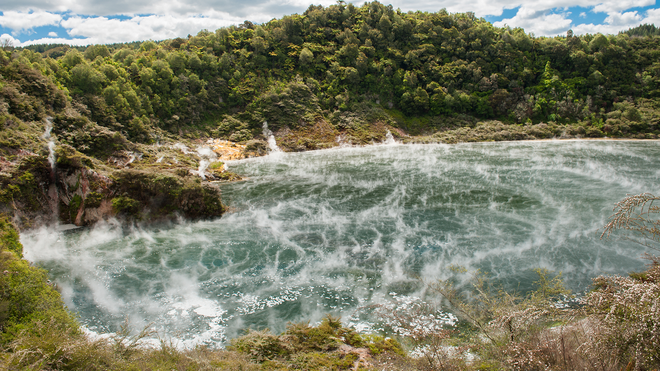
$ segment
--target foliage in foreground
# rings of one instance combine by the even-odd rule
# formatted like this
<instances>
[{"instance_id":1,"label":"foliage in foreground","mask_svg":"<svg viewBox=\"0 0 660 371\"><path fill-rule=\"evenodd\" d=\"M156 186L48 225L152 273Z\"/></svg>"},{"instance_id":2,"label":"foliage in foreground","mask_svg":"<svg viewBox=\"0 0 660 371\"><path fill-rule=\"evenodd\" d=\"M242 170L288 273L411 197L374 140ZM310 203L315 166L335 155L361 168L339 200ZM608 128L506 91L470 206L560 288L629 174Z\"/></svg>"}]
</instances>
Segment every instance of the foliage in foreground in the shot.
<instances>
[{"instance_id":1,"label":"foliage in foreground","mask_svg":"<svg viewBox=\"0 0 660 371\"><path fill-rule=\"evenodd\" d=\"M545 270L538 270L537 289L523 297L500 290L481 274L474 275L468 288L458 289L453 281L438 282L430 287L442 297L447 307L459 316L463 323L456 332L440 331L414 344L422 349L423 361L416 366L426 369L513 370L650 370L660 368L660 258L647 254L650 264L646 270L626 277L616 276L601 276L594 279L593 289L578 301L568 299L560 274L553 276ZM619 229L633 233L624 238L632 238L646 246L656 249L660 235L658 217L660 210L654 203L659 198L650 194L628 196L614 207L615 212L603 235L607 235ZM457 269L458 275L467 273ZM403 369L413 369L406 366L399 366Z\"/></svg>"},{"instance_id":2,"label":"foliage in foreground","mask_svg":"<svg viewBox=\"0 0 660 371\"><path fill-rule=\"evenodd\" d=\"M10 343L23 333L30 330L36 323L53 320L57 321L57 329L65 331L79 332L78 324L74 318L64 307L59 294L50 284L45 270L31 266L26 260L22 259L22 246L18 239L18 234L12 223L6 218L0 216L0 344Z\"/></svg>"},{"instance_id":3,"label":"foliage in foreground","mask_svg":"<svg viewBox=\"0 0 660 371\"><path fill-rule=\"evenodd\" d=\"M469 288L458 290L449 282L442 282L431 287L444 298L447 306L459 316L461 323L452 331L441 331L428 335L422 339L413 339L413 345L419 349L422 357L416 361L416 369L473 370L649 370L660 367L660 345L657 340L660 335L660 264L656 258L645 272L626 277L614 276L601 276L594 279L594 289L579 300L569 300L559 274L554 276L545 270L538 270L537 289L523 297L499 290L481 275L475 275ZM406 366L400 369L414 369Z\"/></svg>"},{"instance_id":4,"label":"foliage in foreground","mask_svg":"<svg viewBox=\"0 0 660 371\"><path fill-rule=\"evenodd\" d=\"M307 324L290 324L285 332L278 336L266 331L252 331L232 341L232 350L212 350L204 347L182 350L165 341L158 347L148 347L143 342L144 338L155 334L147 328L134 336L126 326L109 338L92 338L83 331L73 315L64 306L60 295L50 283L44 270L31 266L21 257L22 249L16 228L5 216L0 221L0 346L3 351L0 355L0 368L12 370L172 370L215 370L220 369L243 370L264 369L347 370L368 365L368 359L373 355L388 353L403 355L403 351L397 340L376 336L363 336L350 329L343 327L340 320L327 316L318 327Z\"/></svg>"},{"instance_id":5,"label":"foliage in foreground","mask_svg":"<svg viewBox=\"0 0 660 371\"><path fill-rule=\"evenodd\" d=\"M370 366L369 360L375 355L387 354L403 356L404 352L400 344L395 339L374 335L360 335L353 330L343 327L340 320L327 315L319 326L313 327L306 323L296 324L289 324L285 332L278 336L267 331L250 331L245 335L233 340L231 348L245 354L270 369L321 369L344 370Z\"/></svg>"}]
</instances>

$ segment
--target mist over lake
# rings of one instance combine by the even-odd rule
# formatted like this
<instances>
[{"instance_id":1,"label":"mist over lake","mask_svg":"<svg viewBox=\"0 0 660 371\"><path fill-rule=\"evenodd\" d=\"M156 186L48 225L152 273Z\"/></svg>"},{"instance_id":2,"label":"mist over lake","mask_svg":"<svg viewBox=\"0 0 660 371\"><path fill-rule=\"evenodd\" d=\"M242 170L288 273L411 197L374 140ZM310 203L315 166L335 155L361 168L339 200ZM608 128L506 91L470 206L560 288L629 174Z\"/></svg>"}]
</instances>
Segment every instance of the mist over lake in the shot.
<instances>
[{"instance_id":1,"label":"mist over lake","mask_svg":"<svg viewBox=\"0 0 660 371\"><path fill-rule=\"evenodd\" d=\"M581 141L577 140L443 145L383 145L294 153L280 153L226 164L230 170L246 177L245 181L222 184L223 201L231 211L217 220L179 223L165 227L137 227L127 230L112 222L65 234L48 228L21 235L26 258L48 269L69 308L79 313L82 324L98 333L116 331L126 317L136 329L152 322L161 336L177 339L182 345L221 344L249 327L282 331L287 322L317 321L329 312L342 317L346 323L360 324L359 308L404 298L423 298L427 282L448 278L456 266L483 271L507 289L522 291L529 290L536 276L532 269L539 267L562 272L567 286L576 293L588 289L592 278L600 274L623 274L644 268L643 248L628 240L599 238L615 203L628 194L660 193L660 141Z\"/></svg>"}]
</instances>

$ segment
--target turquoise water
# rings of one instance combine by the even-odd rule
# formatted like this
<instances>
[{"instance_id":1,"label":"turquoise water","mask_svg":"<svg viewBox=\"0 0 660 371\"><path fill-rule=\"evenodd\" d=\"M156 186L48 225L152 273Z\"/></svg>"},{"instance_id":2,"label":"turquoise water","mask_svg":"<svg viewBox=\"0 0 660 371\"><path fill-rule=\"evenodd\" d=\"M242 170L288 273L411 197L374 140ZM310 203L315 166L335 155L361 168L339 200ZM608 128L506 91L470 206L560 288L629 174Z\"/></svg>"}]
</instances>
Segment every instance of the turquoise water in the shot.
<instances>
[{"instance_id":1,"label":"turquoise water","mask_svg":"<svg viewBox=\"0 0 660 371\"><path fill-rule=\"evenodd\" d=\"M220 219L193 223L182 221L167 227L123 229L113 222L75 233L64 234L45 229L21 236L27 258L49 269L66 302L92 332L114 332L126 317L136 329L152 322L162 337L171 337L184 347L202 343L221 344L247 327L283 330L287 321L316 321L329 312L343 317L344 321L361 327L359 309L377 303L397 303L424 298L426 283L452 276L449 266L462 266L471 271L480 269L510 290L524 291L530 288L536 266L563 272L566 284L577 293L588 288L592 277L643 269L642 247L621 239L600 240L599 236L616 202L627 195L648 192L660 194L660 142L616 141L542 141L448 145L387 145L296 153L283 153L227 164L231 170L247 177L245 181L222 185L223 200L232 210Z\"/></svg>"}]
</instances>

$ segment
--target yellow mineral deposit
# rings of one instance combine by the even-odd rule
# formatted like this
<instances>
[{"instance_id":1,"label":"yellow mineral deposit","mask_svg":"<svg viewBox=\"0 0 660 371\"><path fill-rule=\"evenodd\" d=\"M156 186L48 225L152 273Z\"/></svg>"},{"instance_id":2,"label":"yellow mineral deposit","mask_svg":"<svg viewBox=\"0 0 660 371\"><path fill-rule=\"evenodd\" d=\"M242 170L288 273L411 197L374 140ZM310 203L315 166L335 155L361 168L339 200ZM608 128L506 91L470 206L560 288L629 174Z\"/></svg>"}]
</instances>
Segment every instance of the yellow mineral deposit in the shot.
<instances>
[{"instance_id":1,"label":"yellow mineral deposit","mask_svg":"<svg viewBox=\"0 0 660 371\"><path fill-rule=\"evenodd\" d=\"M206 142L211 148L218 156L218 160L222 161L237 160L245 158L244 153L245 146L237 143L225 140L215 139L210 139Z\"/></svg>"}]
</instances>

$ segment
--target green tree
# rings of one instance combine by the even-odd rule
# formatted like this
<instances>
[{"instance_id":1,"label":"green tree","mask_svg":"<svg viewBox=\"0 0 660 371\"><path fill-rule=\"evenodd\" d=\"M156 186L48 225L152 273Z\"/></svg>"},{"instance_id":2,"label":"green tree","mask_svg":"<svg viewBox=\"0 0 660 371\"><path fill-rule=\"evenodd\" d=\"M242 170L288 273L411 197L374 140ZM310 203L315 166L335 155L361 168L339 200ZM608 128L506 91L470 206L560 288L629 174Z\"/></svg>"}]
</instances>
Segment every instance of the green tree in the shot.
<instances>
[{"instance_id":1,"label":"green tree","mask_svg":"<svg viewBox=\"0 0 660 371\"><path fill-rule=\"evenodd\" d=\"M77 90L79 92L85 94L95 94L99 92L103 83L106 81L105 76L91 66L85 63L81 63L72 68L71 73L71 80L73 85Z\"/></svg>"},{"instance_id":2,"label":"green tree","mask_svg":"<svg viewBox=\"0 0 660 371\"><path fill-rule=\"evenodd\" d=\"M299 58L300 63L302 66L306 66L310 65L313 61L314 60L314 56L312 52L307 48L306 47L301 50Z\"/></svg>"}]
</instances>

